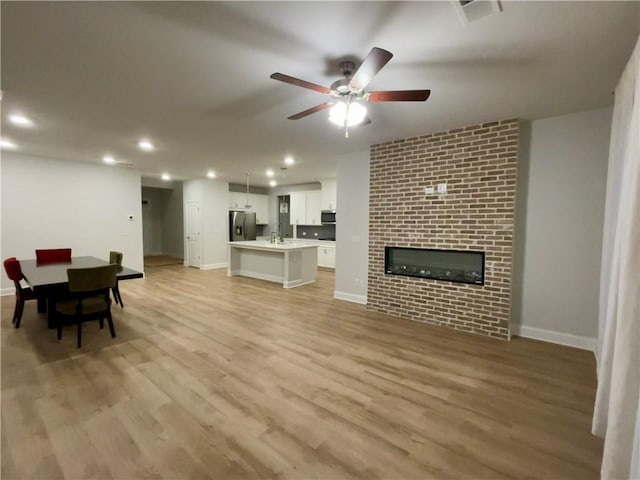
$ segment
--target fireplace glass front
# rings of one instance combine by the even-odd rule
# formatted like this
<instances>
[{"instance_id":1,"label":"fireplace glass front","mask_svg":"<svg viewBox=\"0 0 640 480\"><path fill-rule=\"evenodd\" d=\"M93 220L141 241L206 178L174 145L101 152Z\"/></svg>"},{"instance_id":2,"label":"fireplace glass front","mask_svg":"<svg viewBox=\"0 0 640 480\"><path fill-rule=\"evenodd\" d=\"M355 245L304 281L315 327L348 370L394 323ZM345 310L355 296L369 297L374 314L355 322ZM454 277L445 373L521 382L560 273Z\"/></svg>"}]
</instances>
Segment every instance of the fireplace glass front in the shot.
<instances>
[{"instance_id":1,"label":"fireplace glass front","mask_svg":"<svg viewBox=\"0 0 640 480\"><path fill-rule=\"evenodd\" d=\"M473 251L445 250L396 247L385 247L385 274L416 277L455 282L484 285L484 252Z\"/></svg>"}]
</instances>

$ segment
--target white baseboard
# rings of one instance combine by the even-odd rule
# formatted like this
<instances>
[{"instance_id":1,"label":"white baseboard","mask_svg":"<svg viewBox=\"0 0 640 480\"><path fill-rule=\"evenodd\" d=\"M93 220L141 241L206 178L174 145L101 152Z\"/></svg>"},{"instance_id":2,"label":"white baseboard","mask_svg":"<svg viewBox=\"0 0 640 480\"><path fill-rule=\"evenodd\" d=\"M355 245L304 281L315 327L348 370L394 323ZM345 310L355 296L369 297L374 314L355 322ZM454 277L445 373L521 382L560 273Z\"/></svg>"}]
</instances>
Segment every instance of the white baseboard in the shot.
<instances>
[{"instance_id":1,"label":"white baseboard","mask_svg":"<svg viewBox=\"0 0 640 480\"><path fill-rule=\"evenodd\" d=\"M0 290L0 296L4 296L15 295L15 287L7 287L9 288L4 288Z\"/></svg>"},{"instance_id":2,"label":"white baseboard","mask_svg":"<svg viewBox=\"0 0 640 480\"><path fill-rule=\"evenodd\" d=\"M224 263L208 264L204 264L199 267L202 270L207 270L223 268L227 268L228 264L226 262Z\"/></svg>"},{"instance_id":3,"label":"white baseboard","mask_svg":"<svg viewBox=\"0 0 640 480\"><path fill-rule=\"evenodd\" d=\"M333 296L335 299L347 301L360 304L367 305L367 295L357 295L345 292L335 291Z\"/></svg>"},{"instance_id":4,"label":"white baseboard","mask_svg":"<svg viewBox=\"0 0 640 480\"><path fill-rule=\"evenodd\" d=\"M585 350L595 351L596 343L596 339L594 338L581 336L560 332L515 324L510 325L511 334L515 336L519 336L572 347Z\"/></svg>"},{"instance_id":5,"label":"white baseboard","mask_svg":"<svg viewBox=\"0 0 640 480\"><path fill-rule=\"evenodd\" d=\"M315 280L304 281L300 280L294 280L287 282L283 282L283 288L293 288L313 283L315 283Z\"/></svg>"}]
</instances>

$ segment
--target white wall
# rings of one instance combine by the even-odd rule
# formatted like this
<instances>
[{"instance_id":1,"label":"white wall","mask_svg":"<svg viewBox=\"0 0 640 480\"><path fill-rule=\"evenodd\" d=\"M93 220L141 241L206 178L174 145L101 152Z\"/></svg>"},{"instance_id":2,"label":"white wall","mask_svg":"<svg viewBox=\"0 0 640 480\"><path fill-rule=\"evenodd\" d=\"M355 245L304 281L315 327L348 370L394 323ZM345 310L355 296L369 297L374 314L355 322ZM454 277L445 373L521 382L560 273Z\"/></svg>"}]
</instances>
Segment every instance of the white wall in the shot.
<instances>
[{"instance_id":1,"label":"white wall","mask_svg":"<svg viewBox=\"0 0 640 480\"><path fill-rule=\"evenodd\" d=\"M512 333L592 349L597 332L599 277L608 151L612 108L591 111L538 120L523 124L522 152L519 170L514 261L514 283L512 317Z\"/></svg>"},{"instance_id":2,"label":"white wall","mask_svg":"<svg viewBox=\"0 0 640 480\"><path fill-rule=\"evenodd\" d=\"M201 269L220 268L226 266L228 261L228 248L227 244L228 228L228 197L229 187L227 182L206 179L208 180L193 180L184 182L183 186L184 218L184 232L183 236L186 240L187 216L187 203L192 202L199 202L200 206L201 233L200 237L201 247ZM185 262L188 258L185 244L184 254Z\"/></svg>"},{"instance_id":3,"label":"white wall","mask_svg":"<svg viewBox=\"0 0 640 480\"><path fill-rule=\"evenodd\" d=\"M369 150L357 153L338 157L336 170L337 188L337 202L339 206L336 225L336 245L335 298L366 304L368 268L369 192Z\"/></svg>"},{"instance_id":4,"label":"white wall","mask_svg":"<svg viewBox=\"0 0 640 480\"><path fill-rule=\"evenodd\" d=\"M14 256L20 259L35 258L35 249L72 247L74 256L94 256L108 260L109 250L122 251L124 265L143 272L140 172L132 169L42 158L3 152L1 164L2 172L1 212L2 216L2 258ZM4 294L12 288L12 284L3 273L1 286ZM134 216L134 221L127 220L130 214Z\"/></svg>"}]
</instances>

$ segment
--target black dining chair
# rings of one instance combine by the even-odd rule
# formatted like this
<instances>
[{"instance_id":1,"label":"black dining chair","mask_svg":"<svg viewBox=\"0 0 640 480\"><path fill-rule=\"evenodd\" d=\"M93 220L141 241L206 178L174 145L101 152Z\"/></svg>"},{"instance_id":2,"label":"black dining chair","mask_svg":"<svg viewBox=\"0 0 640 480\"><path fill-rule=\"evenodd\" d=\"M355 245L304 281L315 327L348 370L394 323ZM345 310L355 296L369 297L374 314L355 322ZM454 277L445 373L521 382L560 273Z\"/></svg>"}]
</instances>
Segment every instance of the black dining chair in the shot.
<instances>
[{"instance_id":1,"label":"black dining chair","mask_svg":"<svg viewBox=\"0 0 640 480\"><path fill-rule=\"evenodd\" d=\"M69 285L69 296L62 300L57 301L55 305L55 313L57 325L57 337L59 341L62 337L62 329L65 324L77 324L77 347L81 348L82 323L92 320L99 320L101 330L104 326L104 319L107 319L112 339L116 336L110 308L111 304L110 291L116 286L117 264L109 265L86 268L73 268L67 270Z\"/></svg>"},{"instance_id":2,"label":"black dining chair","mask_svg":"<svg viewBox=\"0 0 640 480\"><path fill-rule=\"evenodd\" d=\"M20 264L20 262L14 257L4 260L4 267L8 277L14 282L16 297L16 302L12 321L15 325L15 328L19 328L24 308L25 301L32 300L36 300L37 296L34 291L21 285L21 282L24 278Z\"/></svg>"},{"instance_id":3,"label":"black dining chair","mask_svg":"<svg viewBox=\"0 0 640 480\"><path fill-rule=\"evenodd\" d=\"M111 251L109 257L109 263L118 265L118 272L122 271L122 267L123 253L116 251ZM125 308L124 307L122 299L120 292L117 277L116 279L116 283L114 288L112 289L115 302L121 306L121 308Z\"/></svg>"}]
</instances>

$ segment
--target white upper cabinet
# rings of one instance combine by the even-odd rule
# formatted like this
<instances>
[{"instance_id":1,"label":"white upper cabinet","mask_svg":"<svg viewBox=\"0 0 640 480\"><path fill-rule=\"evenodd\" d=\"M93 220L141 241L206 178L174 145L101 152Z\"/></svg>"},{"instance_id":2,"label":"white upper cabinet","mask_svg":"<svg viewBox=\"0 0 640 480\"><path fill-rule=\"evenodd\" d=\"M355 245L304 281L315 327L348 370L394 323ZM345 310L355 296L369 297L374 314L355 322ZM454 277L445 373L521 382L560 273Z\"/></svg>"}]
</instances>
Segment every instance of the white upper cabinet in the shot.
<instances>
[{"instance_id":1,"label":"white upper cabinet","mask_svg":"<svg viewBox=\"0 0 640 480\"><path fill-rule=\"evenodd\" d=\"M302 225L306 224L306 192L290 192L290 225L296 225L300 224Z\"/></svg>"},{"instance_id":2,"label":"white upper cabinet","mask_svg":"<svg viewBox=\"0 0 640 480\"><path fill-rule=\"evenodd\" d=\"M321 195L321 210L337 210L337 193L336 180L324 180L320 182L322 186Z\"/></svg>"},{"instance_id":3,"label":"white upper cabinet","mask_svg":"<svg viewBox=\"0 0 640 480\"><path fill-rule=\"evenodd\" d=\"M306 225L321 225L321 192L316 190L317 191L310 191L306 192Z\"/></svg>"},{"instance_id":4,"label":"white upper cabinet","mask_svg":"<svg viewBox=\"0 0 640 480\"><path fill-rule=\"evenodd\" d=\"M269 224L269 196L262 194L255 194L251 193L249 196L249 203L252 207L248 210L256 213L256 224ZM229 210L242 211L246 211L247 197L246 192L229 192Z\"/></svg>"},{"instance_id":5,"label":"white upper cabinet","mask_svg":"<svg viewBox=\"0 0 640 480\"><path fill-rule=\"evenodd\" d=\"M256 213L256 224L269 224L269 196L262 194L250 194L250 198L251 210Z\"/></svg>"},{"instance_id":6,"label":"white upper cabinet","mask_svg":"<svg viewBox=\"0 0 640 480\"><path fill-rule=\"evenodd\" d=\"M247 198L246 193L240 192L233 192L229 191L229 210L245 210L245 206Z\"/></svg>"},{"instance_id":7,"label":"white upper cabinet","mask_svg":"<svg viewBox=\"0 0 640 480\"><path fill-rule=\"evenodd\" d=\"M318 190L312 191L290 192L290 225L321 225L321 192Z\"/></svg>"}]
</instances>

